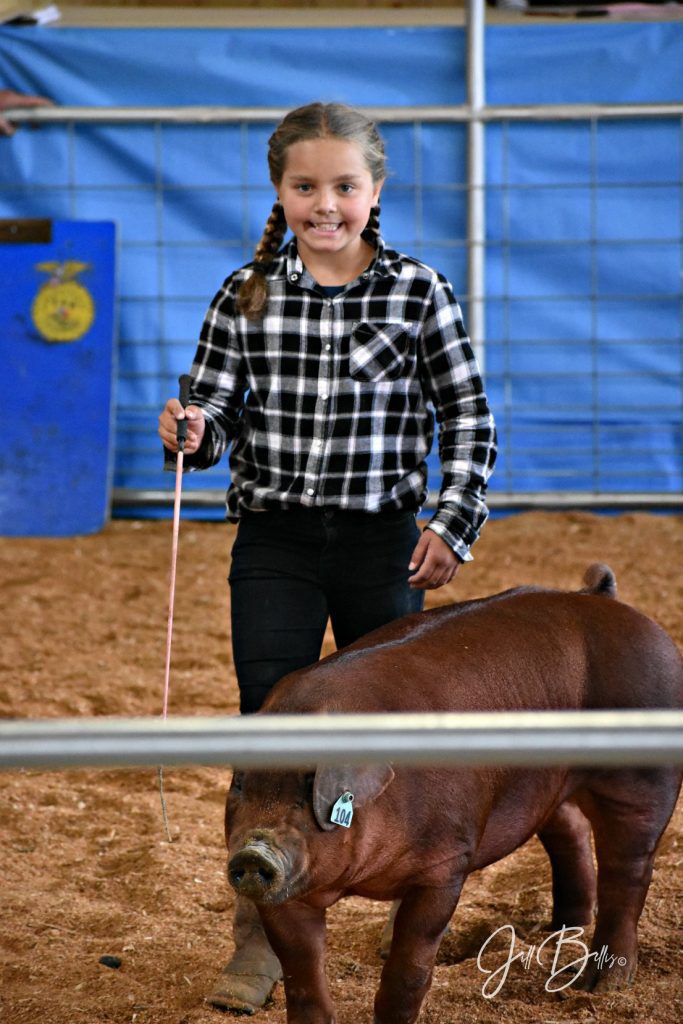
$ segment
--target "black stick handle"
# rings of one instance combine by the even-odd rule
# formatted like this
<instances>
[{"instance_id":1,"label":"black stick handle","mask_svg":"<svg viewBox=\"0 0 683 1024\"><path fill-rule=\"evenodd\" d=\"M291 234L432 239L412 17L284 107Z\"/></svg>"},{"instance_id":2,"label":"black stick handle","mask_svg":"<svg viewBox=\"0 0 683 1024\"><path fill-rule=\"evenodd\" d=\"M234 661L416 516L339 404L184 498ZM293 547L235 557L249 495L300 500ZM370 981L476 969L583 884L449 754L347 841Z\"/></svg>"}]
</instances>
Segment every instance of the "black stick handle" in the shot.
<instances>
[{"instance_id":1,"label":"black stick handle","mask_svg":"<svg viewBox=\"0 0 683 1024\"><path fill-rule=\"evenodd\" d=\"M179 400L184 409L187 407L189 400L189 395L191 380L189 374L182 374L179 378ZM184 449L188 426L187 419L177 420L177 432L178 450L183 451Z\"/></svg>"}]
</instances>

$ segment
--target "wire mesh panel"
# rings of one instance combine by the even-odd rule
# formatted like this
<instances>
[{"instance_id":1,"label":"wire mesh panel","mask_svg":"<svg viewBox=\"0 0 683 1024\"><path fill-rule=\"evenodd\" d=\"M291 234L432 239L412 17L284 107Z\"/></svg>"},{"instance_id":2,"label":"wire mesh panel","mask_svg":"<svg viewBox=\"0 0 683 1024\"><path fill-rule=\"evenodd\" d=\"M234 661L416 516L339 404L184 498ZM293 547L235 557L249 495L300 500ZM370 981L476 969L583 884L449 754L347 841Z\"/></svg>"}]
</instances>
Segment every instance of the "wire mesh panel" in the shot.
<instances>
[{"instance_id":1,"label":"wire mesh panel","mask_svg":"<svg viewBox=\"0 0 683 1024\"><path fill-rule=\"evenodd\" d=\"M118 226L118 358L115 487L124 498L172 486L161 472L161 451L156 435L156 417L167 398L177 392L177 376L189 368L205 309L227 274L251 258L275 198L264 153L275 122L220 124L170 124L159 121L146 124L95 124L74 122L40 128L50 170L23 184L5 179L0 190L1 217L66 216L88 220L106 213ZM461 292L466 280L465 142L463 125L382 124L392 171L383 196L382 230L391 244L439 267ZM187 478L187 493L226 488L226 465Z\"/></svg>"},{"instance_id":2,"label":"wire mesh panel","mask_svg":"<svg viewBox=\"0 0 683 1024\"><path fill-rule=\"evenodd\" d=\"M506 122L489 128L487 347L487 382L497 414L502 445L496 488L516 492L567 490L603 494L631 492L676 493L683 488L682 434L683 370L681 358L681 125L680 118L614 121L593 118L575 122L522 124Z\"/></svg>"},{"instance_id":3,"label":"wire mesh panel","mask_svg":"<svg viewBox=\"0 0 683 1024\"><path fill-rule=\"evenodd\" d=\"M683 383L680 278L681 256L681 115L610 119L595 111L570 120L503 118L487 123L485 378L499 429L500 459L491 487L492 501L557 492L593 499L636 493L654 501L683 491L682 438ZM171 494L172 480L163 474L155 421L166 398L177 392L177 376L188 369L207 303L228 273L250 259L274 199L264 154L275 121L246 117L227 123L192 123L187 114L184 123L152 118L141 122L43 124L38 133L21 132L12 140L13 158L0 166L0 217L111 218L118 226L118 356L115 486L123 506L160 491ZM436 117L382 121L391 171L382 198L382 232L390 244L434 265L450 279L467 312L467 118ZM218 516L227 479L226 465L189 477L186 502L207 497ZM438 488L438 463L433 454L429 486Z\"/></svg>"}]
</instances>

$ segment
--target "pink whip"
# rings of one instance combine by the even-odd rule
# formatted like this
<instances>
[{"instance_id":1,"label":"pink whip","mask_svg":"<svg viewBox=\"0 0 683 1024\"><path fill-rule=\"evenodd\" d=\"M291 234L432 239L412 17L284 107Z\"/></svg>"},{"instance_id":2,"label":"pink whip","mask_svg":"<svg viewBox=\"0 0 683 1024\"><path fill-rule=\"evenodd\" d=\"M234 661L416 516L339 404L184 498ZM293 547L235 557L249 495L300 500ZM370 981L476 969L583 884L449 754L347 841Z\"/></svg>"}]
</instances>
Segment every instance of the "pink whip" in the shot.
<instances>
[{"instance_id":1,"label":"pink whip","mask_svg":"<svg viewBox=\"0 0 683 1024\"><path fill-rule=\"evenodd\" d=\"M180 514L184 453L184 448L187 435L187 419L177 420L177 439L178 445L173 515L172 547L170 576L169 601L164 688L162 718L166 722L168 712L173 625ZM163 819L168 841L173 842L169 826L163 784L163 767L158 767L159 787ZM179 399L184 409L189 402L190 376L184 373L179 379L180 390Z\"/></svg>"}]
</instances>

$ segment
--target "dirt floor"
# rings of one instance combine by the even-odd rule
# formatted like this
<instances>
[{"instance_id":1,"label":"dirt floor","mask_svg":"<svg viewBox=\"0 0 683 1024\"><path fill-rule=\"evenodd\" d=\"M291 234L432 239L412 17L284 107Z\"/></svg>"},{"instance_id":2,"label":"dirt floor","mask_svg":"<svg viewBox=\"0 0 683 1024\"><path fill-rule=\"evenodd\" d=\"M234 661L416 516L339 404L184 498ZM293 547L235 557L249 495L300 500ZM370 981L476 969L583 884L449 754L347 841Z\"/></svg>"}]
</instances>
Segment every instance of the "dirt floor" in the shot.
<instances>
[{"instance_id":1,"label":"dirt floor","mask_svg":"<svg viewBox=\"0 0 683 1024\"><path fill-rule=\"evenodd\" d=\"M155 770L17 771L0 775L0 877L2 881L0 1020L5 1024L219 1024L227 1018L202 1002L230 948L231 895L225 880L222 819L229 769L188 768L165 772L172 844L165 839ZM102 715L156 715L162 707L171 523L118 520L98 535L61 540L0 539L0 593L3 623L0 651L0 716L37 718ZM517 961L497 997L486 999L476 957L486 939L502 925L514 926L519 951L543 939L536 927L549 919L550 883L544 853L535 839L509 858L469 879L451 933L444 940L421 1024L595 1024L678 1024L683 1018L683 878L683 806L681 802L662 843L640 930L640 968L633 988L613 995L559 997L546 991L549 971ZM490 521L475 551L475 562L462 568L454 585L429 595L428 606L481 595L526 582L576 589L590 561L607 561L616 572L620 597L656 618L683 647L683 517L640 514L531 513ZM229 646L227 574L232 528L223 524L184 522L181 528L170 714L234 713L237 700ZM354 898L342 902L330 911L328 973L342 1024L368 1024L381 964L376 953L387 906ZM267 1024L285 1024L284 1000L279 986L272 1005L255 1019ZM104 954L121 959L118 970L99 963Z\"/></svg>"}]
</instances>

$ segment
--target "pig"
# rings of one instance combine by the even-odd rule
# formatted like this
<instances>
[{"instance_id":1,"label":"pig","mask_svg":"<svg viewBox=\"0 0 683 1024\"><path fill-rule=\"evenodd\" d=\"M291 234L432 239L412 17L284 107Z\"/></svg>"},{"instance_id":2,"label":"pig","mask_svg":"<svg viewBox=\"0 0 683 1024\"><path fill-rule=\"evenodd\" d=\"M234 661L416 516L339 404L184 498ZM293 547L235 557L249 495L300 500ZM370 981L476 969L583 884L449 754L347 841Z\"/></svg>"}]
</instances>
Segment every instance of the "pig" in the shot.
<instances>
[{"instance_id":1,"label":"pig","mask_svg":"<svg viewBox=\"0 0 683 1024\"><path fill-rule=\"evenodd\" d=\"M466 875L508 855L537 833L551 862L553 903L552 930L589 925L598 906L590 956L574 986L602 992L623 987L633 979L637 957L637 925L649 887L656 847L673 811L682 780L680 767L538 768L470 766L419 767L386 764L319 766L314 770L236 770L227 797L225 824L229 881L238 895L255 902L268 939L283 967L288 1024L335 1024L335 1010L324 974L325 909L347 894L400 903L374 1004L374 1024L413 1024L429 988L438 946L454 912ZM651 619L616 599L615 577L609 566L590 566L582 590L570 593L529 586L408 616L378 630L308 668L290 674L278 683L259 713L401 712L677 708L683 706L683 659L669 635ZM596 875L590 841L592 829L598 870ZM606 946L609 957L596 955Z\"/></svg>"}]
</instances>

